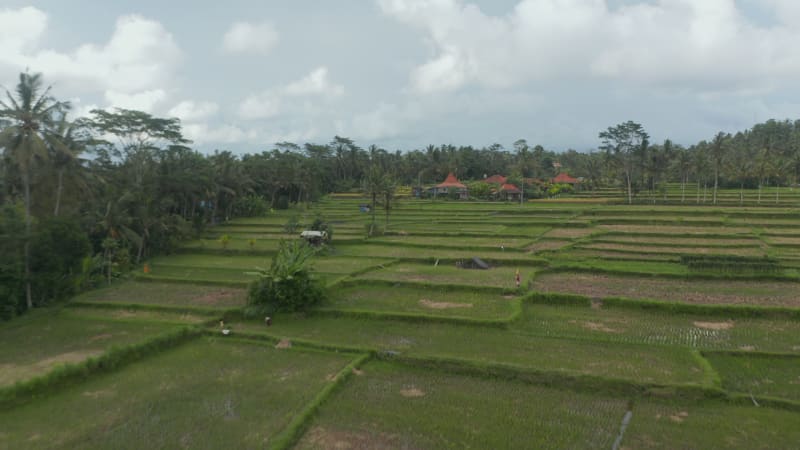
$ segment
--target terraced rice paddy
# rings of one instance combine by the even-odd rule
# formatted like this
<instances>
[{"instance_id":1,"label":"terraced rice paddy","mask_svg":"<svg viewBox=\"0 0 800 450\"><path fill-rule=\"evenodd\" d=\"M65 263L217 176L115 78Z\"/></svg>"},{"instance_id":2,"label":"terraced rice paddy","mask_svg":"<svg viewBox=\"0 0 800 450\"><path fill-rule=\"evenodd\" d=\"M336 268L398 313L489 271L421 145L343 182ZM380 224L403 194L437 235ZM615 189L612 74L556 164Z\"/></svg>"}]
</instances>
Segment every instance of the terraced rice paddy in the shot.
<instances>
[{"instance_id":1,"label":"terraced rice paddy","mask_svg":"<svg viewBox=\"0 0 800 450\"><path fill-rule=\"evenodd\" d=\"M779 207L735 207L734 198L721 195L726 207L611 205L612 197L584 195L561 201L538 201L525 204L402 200L393 208L389 227L376 217L383 235L367 239L364 226L373 219L357 209L362 200L348 196L322 201L311 209L282 211L216 226L172 255L156 257L121 281L77 296L65 307L42 310L0 326L0 448L121 448L147 446L166 448L611 448L616 443L622 448L795 448L800 438L800 253L800 232L793 227L800 213L786 198ZM312 312L246 320L241 314L255 267L267 267L282 239L295 239L283 229L292 216L307 225L319 213L335 227L333 247L315 257L314 267L331 292L328 299ZM717 269L712 261L769 262L769 271ZM712 262L701 270L685 263L685 256L710 255ZM475 269L474 257L489 264L489 270Z\"/></svg>"},{"instance_id":2,"label":"terraced rice paddy","mask_svg":"<svg viewBox=\"0 0 800 450\"><path fill-rule=\"evenodd\" d=\"M543 292L555 292L582 295L599 298L608 297L622 297L634 299L650 299L698 304L725 304L763 306L783 306L800 308L800 297L798 297L795 282L692 279L661 279L657 277L638 277L585 273L575 273L563 272L542 274L533 281L533 289Z\"/></svg>"}]
</instances>

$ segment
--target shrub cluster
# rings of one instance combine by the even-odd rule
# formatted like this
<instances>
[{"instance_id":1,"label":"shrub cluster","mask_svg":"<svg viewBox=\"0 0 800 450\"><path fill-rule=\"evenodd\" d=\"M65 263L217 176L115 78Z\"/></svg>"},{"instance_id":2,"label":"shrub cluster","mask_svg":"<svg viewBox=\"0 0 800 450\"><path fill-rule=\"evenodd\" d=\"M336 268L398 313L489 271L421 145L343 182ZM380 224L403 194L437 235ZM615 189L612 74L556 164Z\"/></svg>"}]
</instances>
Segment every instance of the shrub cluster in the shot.
<instances>
[{"instance_id":1,"label":"shrub cluster","mask_svg":"<svg viewBox=\"0 0 800 450\"><path fill-rule=\"evenodd\" d=\"M311 261L316 251L304 241L282 241L279 249L273 258L271 266L268 270L259 268L255 273L259 278L249 287L247 315L254 316L279 312L293 312L304 311L322 301L325 297L325 292L320 282L314 275Z\"/></svg>"}]
</instances>

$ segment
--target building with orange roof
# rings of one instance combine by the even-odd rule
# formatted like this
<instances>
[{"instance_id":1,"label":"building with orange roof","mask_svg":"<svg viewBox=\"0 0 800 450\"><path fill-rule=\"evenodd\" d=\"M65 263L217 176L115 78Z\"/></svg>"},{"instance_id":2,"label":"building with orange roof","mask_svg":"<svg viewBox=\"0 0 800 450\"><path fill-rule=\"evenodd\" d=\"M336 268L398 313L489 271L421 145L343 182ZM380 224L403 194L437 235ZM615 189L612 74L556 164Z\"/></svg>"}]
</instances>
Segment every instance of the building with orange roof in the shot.
<instances>
[{"instance_id":1,"label":"building with orange roof","mask_svg":"<svg viewBox=\"0 0 800 450\"><path fill-rule=\"evenodd\" d=\"M482 180L482 181L489 184L499 184L501 185L507 183L507 177L497 174L496 174Z\"/></svg>"},{"instance_id":2,"label":"building with orange roof","mask_svg":"<svg viewBox=\"0 0 800 450\"><path fill-rule=\"evenodd\" d=\"M522 195L522 192L516 185L508 183L504 183L500 188L498 192L501 196L508 200L520 200L520 196Z\"/></svg>"},{"instance_id":3,"label":"building with orange roof","mask_svg":"<svg viewBox=\"0 0 800 450\"><path fill-rule=\"evenodd\" d=\"M458 192L460 199L468 199L468 191L466 186L458 180L456 176L451 171L444 181L433 188L433 194L438 195L443 194L447 195L453 192Z\"/></svg>"},{"instance_id":4,"label":"building with orange roof","mask_svg":"<svg viewBox=\"0 0 800 450\"><path fill-rule=\"evenodd\" d=\"M568 184L575 185L580 184L580 180L572 177L565 173L559 173L558 175L551 179L552 183L559 184Z\"/></svg>"}]
</instances>

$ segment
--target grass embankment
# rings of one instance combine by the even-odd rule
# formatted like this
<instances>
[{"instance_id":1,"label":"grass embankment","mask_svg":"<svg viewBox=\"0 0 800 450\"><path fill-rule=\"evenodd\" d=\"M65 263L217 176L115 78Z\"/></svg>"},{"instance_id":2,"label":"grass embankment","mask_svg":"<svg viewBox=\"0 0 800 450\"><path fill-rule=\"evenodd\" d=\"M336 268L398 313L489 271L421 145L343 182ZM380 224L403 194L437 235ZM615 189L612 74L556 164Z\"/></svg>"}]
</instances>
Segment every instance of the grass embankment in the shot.
<instances>
[{"instance_id":1,"label":"grass embankment","mask_svg":"<svg viewBox=\"0 0 800 450\"><path fill-rule=\"evenodd\" d=\"M752 355L744 353L707 353L706 357L720 374L723 388L730 391L758 397L768 397L785 399L796 402L800 405L800 356L766 355ZM800 345L795 345L793 350L800 353Z\"/></svg>"},{"instance_id":2,"label":"grass embankment","mask_svg":"<svg viewBox=\"0 0 800 450\"><path fill-rule=\"evenodd\" d=\"M785 449L796 448L800 438L800 427L797 426L798 414L794 412L749 406L739 406L717 401L699 402L663 402L655 400L643 400L634 405L633 418L622 441L622 448L675 449L729 449L733 448L760 449Z\"/></svg>"},{"instance_id":3,"label":"grass embankment","mask_svg":"<svg viewBox=\"0 0 800 450\"><path fill-rule=\"evenodd\" d=\"M197 323L203 319L178 315L146 314L150 321L134 320L135 313L118 311L108 314L97 312L86 314L70 309L49 309L34 312L4 325L0 331L0 386L6 386L45 374L61 365L82 363L91 358L99 356L110 349L140 343L186 324Z\"/></svg>"},{"instance_id":4,"label":"grass embankment","mask_svg":"<svg viewBox=\"0 0 800 450\"><path fill-rule=\"evenodd\" d=\"M0 439L0 448L140 448L144 446L156 448L264 448L323 387L332 382L332 377L351 360L350 356L310 351L278 350L258 343L224 341L214 338L203 338L139 361L112 375L93 378L39 401L0 411L0 423L4 424Z\"/></svg>"},{"instance_id":5,"label":"grass embankment","mask_svg":"<svg viewBox=\"0 0 800 450\"><path fill-rule=\"evenodd\" d=\"M171 307L227 308L240 307L246 303L246 293L245 289L186 284L176 284L156 282L147 282L125 281L84 293L74 298L72 302L87 302L119 305L130 304L156 305Z\"/></svg>"},{"instance_id":6,"label":"grass embankment","mask_svg":"<svg viewBox=\"0 0 800 450\"><path fill-rule=\"evenodd\" d=\"M389 287L382 283L374 284L363 282L355 284L344 284L334 290L330 299L322 308L346 312L364 312L417 315L444 317L482 319L506 319L518 309L519 300L514 300L515 296L495 293L476 292L470 289L452 289L403 285L399 286Z\"/></svg>"},{"instance_id":7,"label":"grass embankment","mask_svg":"<svg viewBox=\"0 0 800 450\"><path fill-rule=\"evenodd\" d=\"M534 274L536 269L529 267L516 268L512 266L494 267L487 270L458 268L453 264L428 265L405 263L400 263L381 269L367 272L359 275L357 279L431 284L436 285L453 285L491 287L510 291L516 289L515 280L516 271L519 270L522 284L524 283Z\"/></svg>"},{"instance_id":8,"label":"grass embankment","mask_svg":"<svg viewBox=\"0 0 800 450\"><path fill-rule=\"evenodd\" d=\"M626 408L626 400L605 395L595 395L562 391L516 382L508 382L461 375L376 361L366 365L337 393L325 404L297 448L305 449L354 448L610 448Z\"/></svg>"},{"instance_id":9,"label":"grass embankment","mask_svg":"<svg viewBox=\"0 0 800 450\"><path fill-rule=\"evenodd\" d=\"M525 305L521 319L512 325L513 330L535 335L602 341L672 346L682 346L706 350L732 350L789 353L800 353L800 320L786 317L761 318L745 316L724 311L713 314L695 314L684 312L675 313L667 309L641 309L635 304L627 306L609 306L597 302L593 305L546 304L530 303Z\"/></svg>"},{"instance_id":10,"label":"grass embankment","mask_svg":"<svg viewBox=\"0 0 800 450\"><path fill-rule=\"evenodd\" d=\"M707 378L691 349L549 338L488 327L479 327L441 323L433 325L421 322L364 320L344 317L314 317L306 318L283 316L274 319L272 328L256 323L242 323L235 326L243 332L317 343L336 348L360 349L364 351L391 352L412 357L470 361L482 364L496 364L513 366L525 371L542 371L578 376L584 375L625 380L636 383L677 384L704 384Z\"/></svg>"},{"instance_id":11,"label":"grass embankment","mask_svg":"<svg viewBox=\"0 0 800 450\"><path fill-rule=\"evenodd\" d=\"M668 301L675 301L693 304L746 305L757 307L785 307L800 308L800 301L796 294L798 284L794 282L727 279L723 280L705 279L667 279L650 276L625 276L599 273L552 272L539 274L532 282L532 288L537 291L581 295L594 298L612 297L639 298ZM653 262L638 262L639 266L665 269L658 274L671 273L668 268L684 266ZM605 267L607 270L614 267L614 263L608 262Z\"/></svg>"}]
</instances>

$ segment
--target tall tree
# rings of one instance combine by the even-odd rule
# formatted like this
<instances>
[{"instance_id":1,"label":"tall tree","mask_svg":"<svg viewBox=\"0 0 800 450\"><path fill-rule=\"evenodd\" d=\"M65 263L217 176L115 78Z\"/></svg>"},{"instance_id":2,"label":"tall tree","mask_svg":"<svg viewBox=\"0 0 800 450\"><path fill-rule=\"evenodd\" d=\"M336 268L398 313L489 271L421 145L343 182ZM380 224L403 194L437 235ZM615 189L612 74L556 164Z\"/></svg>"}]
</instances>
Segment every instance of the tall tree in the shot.
<instances>
[{"instance_id":1,"label":"tall tree","mask_svg":"<svg viewBox=\"0 0 800 450\"><path fill-rule=\"evenodd\" d=\"M647 148L649 136L641 125L632 121L628 121L613 127L609 127L607 130L600 133L599 137L602 141L602 145L600 149L605 151L622 171L625 179L628 202L631 205L633 195L632 182L637 166L638 155Z\"/></svg>"},{"instance_id":2,"label":"tall tree","mask_svg":"<svg viewBox=\"0 0 800 450\"><path fill-rule=\"evenodd\" d=\"M715 136L709 147L709 155L714 174L713 199L713 204L717 204L717 194L719 182L719 175L724 163L729 141L731 136L719 131Z\"/></svg>"},{"instance_id":3,"label":"tall tree","mask_svg":"<svg viewBox=\"0 0 800 450\"><path fill-rule=\"evenodd\" d=\"M81 135L80 126L67 122L64 117L58 124L55 131L59 137L55 146L50 145L50 159L53 167L57 175L57 185L55 191L54 209L53 216L59 216L64 186L64 179L65 173L72 172L79 172L81 168L80 162L81 162L80 156L83 152L85 148L85 137Z\"/></svg>"},{"instance_id":4,"label":"tall tree","mask_svg":"<svg viewBox=\"0 0 800 450\"><path fill-rule=\"evenodd\" d=\"M687 150L683 148L678 148L676 155L674 164L678 174L679 174L681 185L681 203L684 203L685 199L686 187L692 167L691 153Z\"/></svg>"},{"instance_id":5,"label":"tall tree","mask_svg":"<svg viewBox=\"0 0 800 450\"><path fill-rule=\"evenodd\" d=\"M374 234L375 224L375 219L377 200L383 193L385 175L378 165L373 165L368 171L362 182L362 187L364 194L368 196L371 200L370 211L372 217L369 235Z\"/></svg>"},{"instance_id":6,"label":"tall tree","mask_svg":"<svg viewBox=\"0 0 800 450\"><path fill-rule=\"evenodd\" d=\"M24 250L26 289L26 303L28 310L33 307L31 290L30 251L31 225L32 221L31 208L31 188L34 166L48 159L48 148L64 148L54 131L56 122L64 117L69 108L69 103L58 101L50 95L51 87L43 88L41 74L26 73L21 73L14 94L6 90L6 100L0 100L0 117L9 123L0 134L0 145L4 150L4 155L18 168L23 186L25 211L25 239Z\"/></svg>"}]
</instances>

